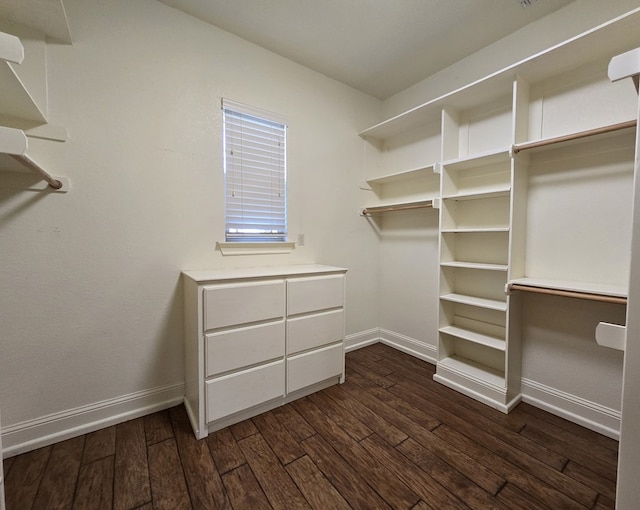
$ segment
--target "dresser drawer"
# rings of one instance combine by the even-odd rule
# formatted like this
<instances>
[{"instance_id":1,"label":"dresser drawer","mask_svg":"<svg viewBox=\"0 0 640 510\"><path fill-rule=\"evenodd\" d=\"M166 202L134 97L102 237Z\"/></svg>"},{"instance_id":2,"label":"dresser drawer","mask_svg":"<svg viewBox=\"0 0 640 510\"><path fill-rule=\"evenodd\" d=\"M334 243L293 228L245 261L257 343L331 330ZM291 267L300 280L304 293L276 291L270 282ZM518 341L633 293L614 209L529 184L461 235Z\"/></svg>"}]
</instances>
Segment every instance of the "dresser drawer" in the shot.
<instances>
[{"instance_id":1,"label":"dresser drawer","mask_svg":"<svg viewBox=\"0 0 640 510\"><path fill-rule=\"evenodd\" d=\"M284 309L285 295L284 280L274 280L270 281L204 286L204 329L207 330L259 321L279 318L284 316Z\"/></svg>"},{"instance_id":2,"label":"dresser drawer","mask_svg":"<svg viewBox=\"0 0 640 510\"><path fill-rule=\"evenodd\" d=\"M344 311L340 309L331 311L289 319L287 321L287 355L294 354L298 352L319 347L328 344L342 341L344 336Z\"/></svg>"},{"instance_id":3,"label":"dresser drawer","mask_svg":"<svg viewBox=\"0 0 640 510\"><path fill-rule=\"evenodd\" d=\"M257 405L279 397L284 397L285 391L285 372L284 359L274 362L210 380L205 382L206 400L206 421L210 422L250 408Z\"/></svg>"},{"instance_id":4,"label":"dresser drawer","mask_svg":"<svg viewBox=\"0 0 640 510\"><path fill-rule=\"evenodd\" d=\"M344 362L343 343L334 345L287 358L287 393L292 392L334 376L342 375Z\"/></svg>"},{"instance_id":5,"label":"dresser drawer","mask_svg":"<svg viewBox=\"0 0 640 510\"><path fill-rule=\"evenodd\" d=\"M330 275L326 276L292 279L287 281L287 315L292 315L338 307L342 307L344 303L344 275Z\"/></svg>"},{"instance_id":6,"label":"dresser drawer","mask_svg":"<svg viewBox=\"0 0 640 510\"><path fill-rule=\"evenodd\" d=\"M263 324L212 333L205 335L205 377L208 377L275 359L284 357L285 324L283 319L278 322Z\"/></svg>"}]
</instances>

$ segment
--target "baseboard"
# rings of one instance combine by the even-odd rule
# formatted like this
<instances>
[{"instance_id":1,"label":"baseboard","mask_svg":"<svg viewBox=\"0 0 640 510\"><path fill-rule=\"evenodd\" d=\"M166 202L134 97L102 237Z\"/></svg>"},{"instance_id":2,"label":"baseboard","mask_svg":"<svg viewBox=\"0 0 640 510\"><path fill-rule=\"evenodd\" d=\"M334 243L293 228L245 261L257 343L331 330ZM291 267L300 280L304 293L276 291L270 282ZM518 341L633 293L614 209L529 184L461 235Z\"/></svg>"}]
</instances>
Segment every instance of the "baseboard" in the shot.
<instances>
[{"instance_id":1,"label":"baseboard","mask_svg":"<svg viewBox=\"0 0 640 510\"><path fill-rule=\"evenodd\" d=\"M522 378L522 401L595 431L611 438L618 440L620 435L621 412L601 405L528 379Z\"/></svg>"},{"instance_id":2,"label":"baseboard","mask_svg":"<svg viewBox=\"0 0 640 510\"><path fill-rule=\"evenodd\" d=\"M437 347L407 336L380 328L380 342L390 346L415 357L432 364L436 364L437 356Z\"/></svg>"},{"instance_id":3,"label":"baseboard","mask_svg":"<svg viewBox=\"0 0 640 510\"><path fill-rule=\"evenodd\" d=\"M184 383L180 382L115 398L68 410L2 428L2 455L6 458L49 445L64 440L81 435L180 404L184 396Z\"/></svg>"},{"instance_id":4,"label":"baseboard","mask_svg":"<svg viewBox=\"0 0 640 510\"><path fill-rule=\"evenodd\" d=\"M379 342L380 340L380 332L379 328L374 328L372 329L353 334L347 335L345 337L345 352L359 349Z\"/></svg>"}]
</instances>

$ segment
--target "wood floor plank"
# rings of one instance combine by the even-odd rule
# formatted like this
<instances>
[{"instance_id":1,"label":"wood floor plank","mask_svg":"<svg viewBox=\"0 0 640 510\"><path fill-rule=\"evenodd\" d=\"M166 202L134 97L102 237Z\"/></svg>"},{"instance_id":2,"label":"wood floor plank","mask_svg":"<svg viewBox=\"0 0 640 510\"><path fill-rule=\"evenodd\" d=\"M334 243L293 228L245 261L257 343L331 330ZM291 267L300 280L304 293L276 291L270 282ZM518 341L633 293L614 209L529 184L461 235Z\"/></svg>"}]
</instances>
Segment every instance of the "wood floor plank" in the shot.
<instances>
[{"instance_id":1,"label":"wood floor plank","mask_svg":"<svg viewBox=\"0 0 640 510\"><path fill-rule=\"evenodd\" d=\"M510 462L488 447L446 425L437 428L434 433L456 447L463 449L478 462L483 464L518 487L536 498L550 508L580 509L590 505L588 500L585 505L580 503L563 493L563 486L557 487L549 486L532 473Z\"/></svg>"},{"instance_id":2,"label":"wood floor plank","mask_svg":"<svg viewBox=\"0 0 640 510\"><path fill-rule=\"evenodd\" d=\"M358 441L372 434L373 430L343 407L339 405L332 399L327 396L325 392L308 396L311 402L315 402L317 406L322 408L331 416L333 421L356 441ZM295 402L293 406L299 413L300 411ZM313 423L310 424L317 430ZM303 416L308 421L307 417Z\"/></svg>"},{"instance_id":3,"label":"wood floor plank","mask_svg":"<svg viewBox=\"0 0 640 510\"><path fill-rule=\"evenodd\" d=\"M352 398L336 385L327 389L323 392L335 401L348 412L355 416L359 420L367 425L370 429L381 437L390 444L395 446L403 441L408 437L406 433L401 430L392 423L396 416L384 416L383 413L378 413L365 405L361 400Z\"/></svg>"},{"instance_id":4,"label":"wood floor plank","mask_svg":"<svg viewBox=\"0 0 640 510\"><path fill-rule=\"evenodd\" d=\"M3 472L5 477L8 475L14 462L15 462L16 457L8 457L10 458L3 459Z\"/></svg>"},{"instance_id":5,"label":"wood floor plank","mask_svg":"<svg viewBox=\"0 0 640 510\"><path fill-rule=\"evenodd\" d=\"M430 454L435 455L483 488L490 494L495 494L505 484L505 479L497 475L489 469L475 461L463 451L452 447L419 423L413 422L410 417L411 413L406 413L407 407L403 405L393 408L386 403L392 400L387 397L388 393L381 389L373 389L368 392L359 387L351 387L343 385L340 389L350 394L352 398L372 408L379 414L393 420L398 427L428 450Z\"/></svg>"},{"instance_id":6,"label":"wood floor plank","mask_svg":"<svg viewBox=\"0 0 640 510\"><path fill-rule=\"evenodd\" d=\"M88 464L102 458L115 455L116 430L116 426L112 426L90 433L86 435L85 446L82 460L82 464Z\"/></svg>"},{"instance_id":7,"label":"wood floor plank","mask_svg":"<svg viewBox=\"0 0 640 510\"><path fill-rule=\"evenodd\" d=\"M168 410L164 410L144 417L144 426L147 445L152 445L170 438L174 437L174 436Z\"/></svg>"},{"instance_id":8,"label":"wood floor plank","mask_svg":"<svg viewBox=\"0 0 640 510\"><path fill-rule=\"evenodd\" d=\"M169 414L177 447L180 453L180 458L193 510L206 510L211 508L222 509L231 509L231 505L226 495L221 478L218 472L206 441L198 441L193 434L187 414L183 406L179 406L171 409Z\"/></svg>"},{"instance_id":9,"label":"wood floor plank","mask_svg":"<svg viewBox=\"0 0 640 510\"><path fill-rule=\"evenodd\" d=\"M237 468L222 475L222 480L228 496L234 509L271 510L272 507L249 466L245 464Z\"/></svg>"},{"instance_id":10,"label":"wood floor plank","mask_svg":"<svg viewBox=\"0 0 640 510\"><path fill-rule=\"evenodd\" d=\"M143 418L132 420L116 425L116 443L114 485L114 510L127 510L151 502L151 490L147 457L147 450Z\"/></svg>"},{"instance_id":11,"label":"wood floor plank","mask_svg":"<svg viewBox=\"0 0 640 510\"><path fill-rule=\"evenodd\" d=\"M285 510L294 508L299 509L310 508L308 504L291 478L261 435L257 433L244 438L238 442L250 466L273 508Z\"/></svg>"},{"instance_id":12,"label":"wood floor plank","mask_svg":"<svg viewBox=\"0 0 640 510\"><path fill-rule=\"evenodd\" d=\"M460 499L471 508L499 508L503 510L509 510L497 500L490 494L485 491L472 481L440 459L436 456L432 455L417 442L410 438L396 448L410 460Z\"/></svg>"},{"instance_id":13,"label":"wood floor plank","mask_svg":"<svg viewBox=\"0 0 640 510\"><path fill-rule=\"evenodd\" d=\"M318 434L303 441L301 445L307 454L318 468L351 506L353 508L359 510L368 510L373 509L382 510L391 508L363 478L360 474L356 471Z\"/></svg>"},{"instance_id":14,"label":"wood floor plank","mask_svg":"<svg viewBox=\"0 0 640 510\"><path fill-rule=\"evenodd\" d=\"M360 442L369 452L376 461L384 465L425 501L437 509L444 508L452 510L459 509L467 509L466 505L458 498L396 449L386 443L376 435L372 435Z\"/></svg>"},{"instance_id":15,"label":"wood floor plank","mask_svg":"<svg viewBox=\"0 0 640 510\"><path fill-rule=\"evenodd\" d=\"M206 439L209 449L218 471L221 475L236 468L246 464L246 460L235 438L228 427L219 430L208 435Z\"/></svg>"},{"instance_id":16,"label":"wood floor plank","mask_svg":"<svg viewBox=\"0 0 640 510\"><path fill-rule=\"evenodd\" d=\"M113 499L113 484L114 462L114 454L81 466L78 478L78 482L73 507L74 510L111 510Z\"/></svg>"},{"instance_id":17,"label":"wood floor plank","mask_svg":"<svg viewBox=\"0 0 640 510\"><path fill-rule=\"evenodd\" d=\"M188 510L192 508L190 499L181 465L175 440L172 438L149 446L148 451L149 474L153 498L153 510Z\"/></svg>"},{"instance_id":18,"label":"wood floor plank","mask_svg":"<svg viewBox=\"0 0 640 510\"><path fill-rule=\"evenodd\" d=\"M317 433L288 403L287 405L281 406L272 411L279 421L288 431L293 438L299 443Z\"/></svg>"},{"instance_id":19,"label":"wood floor plank","mask_svg":"<svg viewBox=\"0 0 640 510\"><path fill-rule=\"evenodd\" d=\"M586 467L603 477L615 482L617 475L617 464L604 460L593 452L588 452L581 449L574 443L569 444L561 439L546 432L533 424L527 424L520 433L522 435L550 449L576 463Z\"/></svg>"},{"instance_id":20,"label":"wood floor plank","mask_svg":"<svg viewBox=\"0 0 640 510\"><path fill-rule=\"evenodd\" d=\"M273 413L267 412L253 418L254 424L284 466L303 456L304 452L297 441L295 440L286 428L284 428Z\"/></svg>"},{"instance_id":21,"label":"wood floor plank","mask_svg":"<svg viewBox=\"0 0 640 510\"><path fill-rule=\"evenodd\" d=\"M555 415L549 413L541 409L525 403L520 403L512 413L516 415L521 413L525 413L557 427L564 429L576 437L581 438L617 453L619 445L618 441L586 428Z\"/></svg>"},{"instance_id":22,"label":"wood floor plank","mask_svg":"<svg viewBox=\"0 0 640 510\"><path fill-rule=\"evenodd\" d=\"M45 510L61 510L71 508L82 459L85 437L81 436L57 443L53 447L45 472L42 478L34 504L34 508Z\"/></svg>"},{"instance_id":23,"label":"wood floor plank","mask_svg":"<svg viewBox=\"0 0 640 510\"><path fill-rule=\"evenodd\" d=\"M287 471L303 494L310 505L315 510L347 510L351 508L347 502L326 478L313 462L306 455L293 461L286 466Z\"/></svg>"},{"instance_id":24,"label":"wood floor plank","mask_svg":"<svg viewBox=\"0 0 640 510\"><path fill-rule=\"evenodd\" d=\"M611 499L615 499L616 491L616 485L615 481L605 478L583 466L571 461L570 460L563 472L566 475L592 488L601 494Z\"/></svg>"},{"instance_id":25,"label":"wood floor plank","mask_svg":"<svg viewBox=\"0 0 640 510\"><path fill-rule=\"evenodd\" d=\"M521 510L545 510L549 508L543 504L543 503L511 483L507 483L502 489L498 495L498 499L510 508Z\"/></svg>"},{"instance_id":26,"label":"wood floor plank","mask_svg":"<svg viewBox=\"0 0 640 510\"><path fill-rule=\"evenodd\" d=\"M293 403L294 407L352 467L372 485L381 497L393 508L410 508L417 503L420 497L400 480L392 475L386 467L376 462L367 451L334 421L332 412L328 416L326 408L319 409L311 400L304 398Z\"/></svg>"},{"instance_id":27,"label":"wood floor plank","mask_svg":"<svg viewBox=\"0 0 640 510\"><path fill-rule=\"evenodd\" d=\"M7 510L22 510L32 508L37 492L53 447L49 446L23 454L17 457L5 479L5 501Z\"/></svg>"},{"instance_id":28,"label":"wood floor plank","mask_svg":"<svg viewBox=\"0 0 640 510\"><path fill-rule=\"evenodd\" d=\"M258 433L257 429L251 420L248 419L230 426L229 428L236 440L238 441L247 437L254 434Z\"/></svg>"},{"instance_id":29,"label":"wood floor plank","mask_svg":"<svg viewBox=\"0 0 640 510\"><path fill-rule=\"evenodd\" d=\"M610 499L603 495L599 495L598 499L592 510L616 510L615 505L615 501Z\"/></svg>"}]
</instances>

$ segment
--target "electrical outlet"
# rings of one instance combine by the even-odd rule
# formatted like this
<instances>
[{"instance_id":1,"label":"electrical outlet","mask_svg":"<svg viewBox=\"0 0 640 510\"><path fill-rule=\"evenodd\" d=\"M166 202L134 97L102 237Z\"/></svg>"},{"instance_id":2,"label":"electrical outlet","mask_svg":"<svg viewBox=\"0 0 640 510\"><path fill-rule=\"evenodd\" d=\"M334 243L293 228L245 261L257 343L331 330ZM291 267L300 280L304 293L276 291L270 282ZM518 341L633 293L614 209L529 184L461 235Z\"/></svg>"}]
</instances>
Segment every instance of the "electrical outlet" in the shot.
<instances>
[{"instance_id":1,"label":"electrical outlet","mask_svg":"<svg viewBox=\"0 0 640 510\"><path fill-rule=\"evenodd\" d=\"M305 234L298 234L298 238L297 243L298 246L304 246L305 242Z\"/></svg>"}]
</instances>

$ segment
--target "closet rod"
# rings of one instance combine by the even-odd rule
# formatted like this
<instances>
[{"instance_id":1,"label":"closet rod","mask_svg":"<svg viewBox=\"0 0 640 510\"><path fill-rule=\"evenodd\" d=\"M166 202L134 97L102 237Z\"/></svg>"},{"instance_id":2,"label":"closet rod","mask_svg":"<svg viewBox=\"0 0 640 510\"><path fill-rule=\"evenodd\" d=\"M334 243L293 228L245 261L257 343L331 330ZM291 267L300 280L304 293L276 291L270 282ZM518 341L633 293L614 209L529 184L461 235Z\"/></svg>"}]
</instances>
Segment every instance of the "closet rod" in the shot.
<instances>
[{"instance_id":1,"label":"closet rod","mask_svg":"<svg viewBox=\"0 0 640 510\"><path fill-rule=\"evenodd\" d=\"M20 162L26 163L42 177L48 184L52 188L58 190L63 187L63 183L49 174L36 162L29 156L27 154L17 155L10 154L11 157Z\"/></svg>"},{"instance_id":2,"label":"closet rod","mask_svg":"<svg viewBox=\"0 0 640 510\"><path fill-rule=\"evenodd\" d=\"M591 136L613 132L637 126L637 120L632 120L620 123L602 127L566 135L548 139L525 143L519 144L513 146L513 153L516 154L521 151L531 149L542 147L555 144L579 139Z\"/></svg>"},{"instance_id":3,"label":"closet rod","mask_svg":"<svg viewBox=\"0 0 640 510\"><path fill-rule=\"evenodd\" d=\"M561 290L542 287L536 287L518 284L509 284L509 290L520 291L551 295L588 300L616 304L627 304L627 297L621 297L575 291Z\"/></svg>"},{"instance_id":4,"label":"closet rod","mask_svg":"<svg viewBox=\"0 0 640 510\"><path fill-rule=\"evenodd\" d=\"M406 210L429 208L433 208L433 203L431 200L424 202L418 202L409 204L392 206L381 206L364 208L361 214L365 216L378 213L391 212Z\"/></svg>"}]
</instances>

